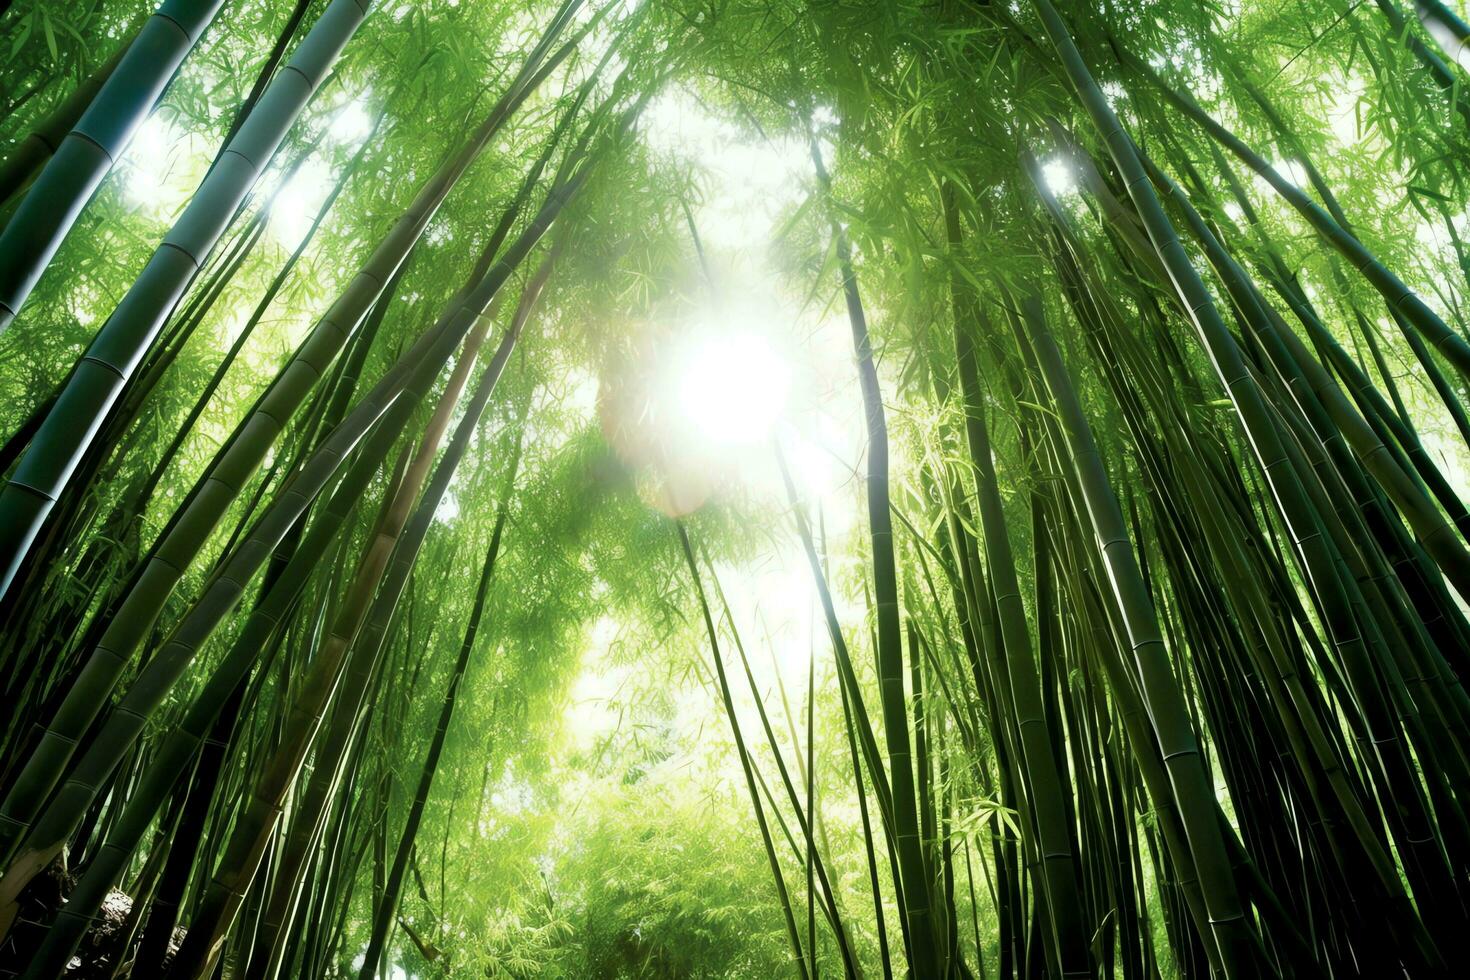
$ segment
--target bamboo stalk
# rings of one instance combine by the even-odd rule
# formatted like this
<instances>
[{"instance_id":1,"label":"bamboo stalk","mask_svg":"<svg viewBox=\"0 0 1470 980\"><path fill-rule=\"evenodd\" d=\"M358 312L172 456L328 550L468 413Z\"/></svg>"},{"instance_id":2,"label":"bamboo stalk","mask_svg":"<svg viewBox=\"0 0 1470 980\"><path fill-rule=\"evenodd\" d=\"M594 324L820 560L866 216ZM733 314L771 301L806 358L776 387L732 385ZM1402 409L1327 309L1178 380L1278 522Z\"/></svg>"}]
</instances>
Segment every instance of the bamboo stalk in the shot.
<instances>
[{"instance_id":1,"label":"bamboo stalk","mask_svg":"<svg viewBox=\"0 0 1470 980\"><path fill-rule=\"evenodd\" d=\"M0 333L11 324L93 192L127 146L176 71L206 31L223 4L223 0L164 0L158 10L146 21L68 135L63 140L0 235Z\"/></svg>"}]
</instances>

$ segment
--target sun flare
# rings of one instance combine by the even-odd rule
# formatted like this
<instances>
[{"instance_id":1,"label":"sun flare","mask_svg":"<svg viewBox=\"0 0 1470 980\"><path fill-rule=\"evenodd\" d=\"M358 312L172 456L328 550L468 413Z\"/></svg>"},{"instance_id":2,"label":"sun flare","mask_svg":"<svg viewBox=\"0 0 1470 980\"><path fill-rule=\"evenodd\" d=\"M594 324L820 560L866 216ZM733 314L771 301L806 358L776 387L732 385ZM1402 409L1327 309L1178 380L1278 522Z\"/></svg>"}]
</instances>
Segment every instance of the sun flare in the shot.
<instances>
[{"instance_id":1,"label":"sun flare","mask_svg":"<svg viewBox=\"0 0 1470 980\"><path fill-rule=\"evenodd\" d=\"M676 396L678 412L697 437L725 447L756 445L767 440L785 412L791 383L791 368L785 359L761 335L741 332L716 335L695 340L675 363L677 379Z\"/></svg>"}]
</instances>

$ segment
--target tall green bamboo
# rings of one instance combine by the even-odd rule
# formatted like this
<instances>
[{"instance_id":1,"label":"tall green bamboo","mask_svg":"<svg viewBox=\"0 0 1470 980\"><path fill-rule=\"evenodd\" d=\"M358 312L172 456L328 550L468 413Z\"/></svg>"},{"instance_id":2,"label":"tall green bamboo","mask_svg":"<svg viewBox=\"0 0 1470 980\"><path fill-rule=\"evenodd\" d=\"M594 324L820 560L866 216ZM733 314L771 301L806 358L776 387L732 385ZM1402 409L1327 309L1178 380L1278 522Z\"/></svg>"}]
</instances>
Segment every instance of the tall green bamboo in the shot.
<instances>
[{"instance_id":1,"label":"tall green bamboo","mask_svg":"<svg viewBox=\"0 0 1470 980\"><path fill-rule=\"evenodd\" d=\"M53 859L110 773L213 630L233 608L256 571L354 447L376 422L378 430L366 459L375 468L389 449L394 434L406 425L414 404L456 347L479 320L500 289L586 179L586 170L574 173L552 190L539 212L473 290L456 298L440 322L399 358L398 365L367 394L308 461L282 495L257 522L241 545L225 557L205 594L194 604L107 722L104 733L91 742L76 771L34 823L0 884L0 908L13 904L21 889ZM236 680L231 680L215 688L213 707L199 720L193 739L202 738Z\"/></svg>"},{"instance_id":2,"label":"tall green bamboo","mask_svg":"<svg viewBox=\"0 0 1470 980\"><path fill-rule=\"evenodd\" d=\"M1112 587L1154 729L1197 869L1225 972L1232 976L1250 975L1252 958L1249 931L1214 812L1214 790L1204 768L1188 711L1171 670L1148 590L1139 571L1125 525L1086 420L1058 352L1043 321L1039 301L1028 299L1022 310L1048 385L1064 423L1064 430ZM1055 18L1045 0L1036 4Z\"/></svg>"},{"instance_id":3,"label":"tall green bamboo","mask_svg":"<svg viewBox=\"0 0 1470 980\"><path fill-rule=\"evenodd\" d=\"M0 525L6 529L0 543L0 598L8 590L18 568L108 413L167 319L291 127L365 17L370 0L333 0L262 96L260 104L245 119L168 234L71 373L54 406L0 493ZM0 237L0 257L6 253L5 240L21 218L20 212Z\"/></svg>"},{"instance_id":4,"label":"tall green bamboo","mask_svg":"<svg viewBox=\"0 0 1470 980\"><path fill-rule=\"evenodd\" d=\"M1321 604L1333 642L1341 652L1359 696L1364 699L1373 738L1380 745L1387 777L1395 787L1392 814L1415 859L1410 866L1431 910L1439 904L1428 896L1453 893L1440 853L1412 846L1426 839L1429 817L1398 732L1397 722L1388 713L1367 652L1385 642L1375 628L1365 637L1353 609L1363 601L1355 582L1343 572L1333 539L1324 536L1317 504L1296 474L1303 471L1289 442L1284 441L1196 269L1192 266L1148 182L1148 178L1131 141L1092 78L1053 7L1045 0L1035 4L1087 111L1104 138L1143 223L1213 359L1300 553L1304 570Z\"/></svg>"},{"instance_id":5,"label":"tall green bamboo","mask_svg":"<svg viewBox=\"0 0 1470 980\"><path fill-rule=\"evenodd\" d=\"M106 896L116 884L170 792L257 661L277 636L306 582L356 506L411 413L414 400L404 398L384 420L381 428L334 490L333 495L267 593L257 605L224 658L209 677L177 726L165 737L106 838L28 967L34 977L58 976ZM79 771L88 767L95 749L80 761ZM68 816L73 823L82 818L75 812ZM90 786L87 798L97 791ZM58 808L54 803L46 817ZM59 831L64 838L69 827Z\"/></svg>"},{"instance_id":6,"label":"tall green bamboo","mask_svg":"<svg viewBox=\"0 0 1470 980\"><path fill-rule=\"evenodd\" d=\"M316 751L311 779L299 796L286 846L273 871L278 883L263 914L250 969L251 976L275 976L288 949L288 937L285 933L301 893L301 874L307 863L309 849L315 846L328 813L330 797L335 793L349 747L360 736L361 720L357 711L345 710L339 705L329 730ZM556 253L554 248L526 284L511 323L510 333L517 336L523 331L554 264ZM458 365L450 382L450 390L458 390L465 382ZM481 322L483 326L494 318L494 305Z\"/></svg>"},{"instance_id":7,"label":"tall green bamboo","mask_svg":"<svg viewBox=\"0 0 1470 980\"><path fill-rule=\"evenodd\" d=\"M909 713L905 691L899 601L889 497L888 432L872 347L846 233L834 216L831 225L858 370L868 438L866 484L877 625L875 654L877 662L891 792L893 822L910 936L914 970L921 976L941 976L944 968L933 940L933 918L928 875L922 853L909 734ZM820 184L830 192L830 181L815 139L811 143L811 155Z\"/></svg>"},{"instance_id":8,"label":"tall green bamboo","mask_svg":"<svg viewBox=\"0 0 1470 980\"><path fill-rule=\"evenodd\" d=\"M1343 773L1340 751L1329 734L1336 721L1311 697L1316 688L1302 683L1307 666L1290 653L1290 638L1265 629L1259 641L1270 649L1258 652L1261 674L1277 683L1272 702L1287 727L1297 732L1299 760L1318 807L1330 814L1323 823L1355 835L1337 843L1350 853L1358 846L1369 865L1349 876L1364 890L1375 873L1383 884L1402 930L1398 933L1403 948L1412 950L1423 937L1392 860L1359 801L1360 792ZM1250 541L1253 518L1248 502L1240 502L1235 525L1227 529L1216 520L1204 520L1202 529L1190 528L1180 533L1180 549L1184 554L1211 554L1221 565L1221 592L1238 601L1241 622L1267 625L1277 618L1269 610L1271 603L1293 603L1296 594L1288 587L1274 597L1258 593L1249 586L1271 576L1267 568L1248 569L1251 560L1241 552L1241 533ZM1154 492L1166 503L1183 486L1187 496L1164 511L1182 522L1190 512L1210 517L1220 513L1219 502L1234 499L1241 489L1229 485L1228 470L1217 468L1214 476L1196 450L1181 441L1166 452L1179 472L1172 478L1163 472L1154 476ZM1128 406L1132 381L1116 376L1125 361L1133 358L1126 334L1115 333L1105 344L1099 335L1094 348L1121 403ZM1105 295L1070 297L1080 319L1101 315L1104 323L1119 324L1121 314L1111 311ZM1081 291L1081 276L1070 256L1081 248L1069 239L1059 251L1065 280L1074 291ZM1170 417L1178 407L1151 383L1140 386L1161 416ZM1140 448L1149 447L1152 437L1129 411L1130 428ZM1037 185L1059 228L1065 224L1060 207ZM1188 426L1186 418L1163 427L1166 434ZM1195 544L1202 532L1211 547L1201 553ZM1129 366L1134 378L1146 376L1147 367ZM1208 569L1190 572L1191 577L1209 577ZM1214 624L1211 631L1228 630L1227 624ZM1148 469L1163 466L1164 453ZM1340 815L1332 812L1333 801L1342 807ZM1093 323L1089 335L1105 328ZM1320 778L1330 789L1317 788Z\"/></svg>"},{"instance_id":9,"label":"tall green bamboo","mask_svg":"<svg viewBox=\"0 0 1470 980\"><path fill-rule=\"evenodd\" d=\"M431 790L449 727L454 715L459 691L471 656L475 648L501 542L517 472L525 429L523 424L509 467L505 492L498 511L459 653L448 682L436 726L424 759L418 782L394 857L393 864L373 917L369 943L359 970L359 980L374 980L390 933L404 881L404 877Z\"/></svg>"},{"instance_id":10,"label":"tall green bamboo","mask_svg":"<svg viewBox=\"0 0 1470 980\"><path fill-rule=\"evenodd\" d=\"M812 805L814 770L810 758L803 764L801 754L797 753L798 777L804 777L807 793L806 801L793 781L761 695L745 648L721 583L707 554L703 554L715 595L719 600L756 707L758 716L801 835L801 860L807 872L808 909L807 952L812 973L817 975L815 929L814 920L818 894L824 915L830 921L847 976L858 976L859 969L847 929L842 920L828 862L817 843L818 815ZM784 702L785 689L778 672L777 678ZM793 725L791 729L793 745L799 745ZM814 705L808 700L808 716ZM812 751L808 732L808 755ZM771 798L773 810L777 806Z\"/></svg>"},{"instance_id":11,"label":"tall green bamboo","mask_svg":"<svg viewBox=\"0 0 1470 980\"><path fill-rule=\"evenodd\" d=\"M0 333L12 322L93 192L124 150L175 73L219 12L224 0L166 0L146 22L37 179L0 236Z\"/></svg>"},{"instance_id":12,"label":"tall green bamboo","mask_svg":"<svg viewBox=\"0 0 1470 980\"><path fill-rule=\"evenodd\" d=\"M1456 530L1399 466L1367 423L1350 405L1334 381L1289 330L1281 329L1244 271L1225 250L1176 183L1140 154L1154 182L1178 204L1181 213L1238 305L1268 340L1267 349L1289 374L1301 374L1321 407L1404 517L1436 563L1463 596L1470 597L1470 556Z\"/></svg>"},{"instance_id":13,"label":"tall green bamboo","mask_svg":"<svg viewBox=\"0 0 1470 980\"><path fill-rule=\"evenodd\" d=\"M47 724L41 740L0 804L0 853L8 857L41 807L81 738L108 698L128 661L148 633L175 585L290 420L422 235L428 221L463 172L544 74L534 52L475 135L430 178L344 291L280 371L276 380L239 424L169 522L121 600L106 614L106 625L87 654L85 666ZM442 324L422 336L339 427L329 451L338 462L394 398L418 360L434 343ZM560 23L582 0L565 0ZM552 42L555 23L537 49L544 54ZM335 470L336 462L323 459L322 479ZM512 220L523 202L515 202L504 219ZM549 63L566 56L566 46ZM514 265L498 270L506 276Z\"/></svg>"},{"instance_id":14,"label":"tall green bamboo","mask_svg":"<svg viewBox=\"0 0 1470 980\"><path fill-rule=\"evenodd\" d=\"M802 980L807 980L810 976L788 890L772 840L768 822L760 800L755 771L740 728L719 648L718 634L703 587L696 560L683 522L674 522L682 551L694 585L713 658L721 696L736 745L736 752L741 765L764 846L768 863L781 907L796 974Z\"/></svg>"},{"instance_id":15,"label":"tall green bamboo","mask_svg":"<svg viewBox=\"0 0 1470 980\"><path fill-rule=\"evenodd\" d=\"M958 273L950 274L950 290L954 324L954 344L967 441L975 478L987 565L995 595L1003 649L1030 804L1038 834L1038 852L1042 863L1036 886L1047 903L1048 919L1062 976L1091 976L1087 938L1078 890L1072 827L1064 800L1070 793L1066 778L1057 766L1058 752L1042 716L1041 688L1032 655L1032 646L996 476L972 335L983 323L977 297ZM942 202L951 262L962 262L963 233L952 190L945 185Z\"/></svg>"},{"instance_id":16,"label":"tall green bamboo","mask_svg":"<svg viewBox=\"0 0 1470 980\"><path fill-rule=\"evenodd\" d=\"M290 707L280 739L255 780L243 813L232 827L203 898L190 923L188 936L171 966L170 977L205 977L216 967L226 938L263 858L273 830L329 704L336 695L355 714L382 649L387 628L423 540L519 336L515 324L506 333L478 383L476 391L421 497L418 491L434 459L439 435L447 424L456 399L444 398L445 411L436 419L413 462L384 508L369 546L341 603L331 630L315 656ZM472 322L478 320L495 291L477 292L487 302L467 317Z\"/></svg>"}]
</instances>

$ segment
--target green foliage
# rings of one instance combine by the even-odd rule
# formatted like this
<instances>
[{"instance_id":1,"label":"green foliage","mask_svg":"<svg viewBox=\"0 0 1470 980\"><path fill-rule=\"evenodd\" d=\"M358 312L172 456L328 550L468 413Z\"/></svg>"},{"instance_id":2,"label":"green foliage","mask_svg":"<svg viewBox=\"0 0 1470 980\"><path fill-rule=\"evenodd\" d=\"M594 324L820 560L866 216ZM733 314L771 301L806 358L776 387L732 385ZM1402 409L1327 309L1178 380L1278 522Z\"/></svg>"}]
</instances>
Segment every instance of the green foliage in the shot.
<instances>
[{"instance_id":1,"label":"green foliage","mask_svg":"<svg viewBox=\"0 0 1470 980\"><path fill-rule=\"evenodd\" d=\"M100 936L78 896L136 901L140 915L99 958L158 971L177 925L218 934L226 972L248 977L354 975L385 906L392 913L382 977L728 977L892 975L1060 976L1068 962L1095 976L1433 976L1464 957L1470 871L1470 591L1470 373L1470 110L1456 4L1287 0L1006 3L999 2L383 0L340 54L220 239L91 437L77 424L58 497L0 611L0 796L4 801L0 859L0 934L18 909L13 950ZM211 171L297 5L287 0L229 0L89 200L41 279L0 340L0 475L10 481L60 389ZM0 2L0 226L154 3ZM472 395L443 403L454 353L414 387L405 354L471 291L542 207L555 220L505 278L469 393L544 269L548 276L461 455L424 435L436 416L454 434ZM176 527L322 317L355 288L371 299L209 521ZM504 538L417 832L404 839L501 508ZM186 553L123 650L94 653L158 545L185 537ZM546 34L550 71L457 172L457 156ZM242 583L218 574L293 498L313 460L321 478ZM321 447L372 391L384 400L339 459ZM415 453L448 466L442 499L421 495L404 474ZM92 689L94 656L115 676L53 732L57 706ZM869 337L879 398L864 404L853 357ZM400 223L436 173L452 176L421 222ZM421 541L382 520L393 504L431 519ZM201 912L233 874L241 892L218 927ZM137 710L112 710L173 662L177 673ZM401 263L370 264L392 229L412 226ZM254 812L265 814L259 855L231 864ZM766 345L754 371L716 341L734 336ZM182 762L169 755L203 703L213 705ZM283 51L295 51L328 4L313 0ZM45 815L87 786L59 832ZM336 623L349 672L327 672ZM402 845L412 849L402 882L388 874ZM278 799L252 797L288 768ZM242 686L215 690L238 661Z\"/></svg>"}]
</instances>

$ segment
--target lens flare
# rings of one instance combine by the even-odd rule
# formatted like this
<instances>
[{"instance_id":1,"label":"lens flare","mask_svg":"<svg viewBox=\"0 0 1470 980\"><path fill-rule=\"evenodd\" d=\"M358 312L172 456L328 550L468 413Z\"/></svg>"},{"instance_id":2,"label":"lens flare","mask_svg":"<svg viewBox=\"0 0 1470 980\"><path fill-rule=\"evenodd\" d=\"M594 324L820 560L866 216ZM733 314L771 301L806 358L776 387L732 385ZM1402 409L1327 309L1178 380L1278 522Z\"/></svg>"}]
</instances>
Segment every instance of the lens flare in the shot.
<instances>
[{"instance_id":1,"label":"lens flare","mask_svg":"<svg viewBox=\"0 0 1470 980\"><path fill-rule=\"evenodd\" d=\"M677 402L687 424L694 429L694 435L724 446L749 446L766 441L785 411L791 383L790 367L765 339L756 334L738 333L704 337L694 342L677 364Z\"/></svg>"}]
</instances>

